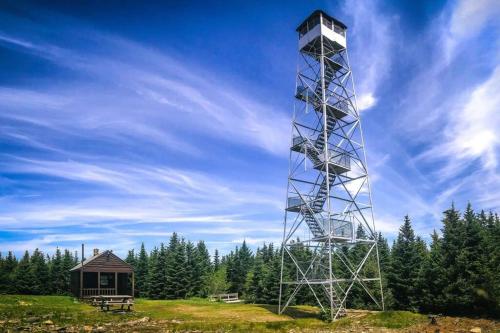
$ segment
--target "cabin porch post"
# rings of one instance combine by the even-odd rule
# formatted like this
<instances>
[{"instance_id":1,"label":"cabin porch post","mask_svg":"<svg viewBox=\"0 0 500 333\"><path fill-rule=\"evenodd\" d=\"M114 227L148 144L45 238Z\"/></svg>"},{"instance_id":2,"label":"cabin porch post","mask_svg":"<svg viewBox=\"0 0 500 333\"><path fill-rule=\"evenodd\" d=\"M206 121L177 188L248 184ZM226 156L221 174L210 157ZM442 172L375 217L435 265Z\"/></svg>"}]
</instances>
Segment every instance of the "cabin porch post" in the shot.
<instances>
[{"instance_id":1,"label":"cabin porch post","mask_svg":"<svg viewBox=\"0 0 500 333\"><path fill-rule=\"evenodd\" d=\"M134 278L135 280L134 272L132 272L132 295L130 296L135 297L135 283Z\"/></svg>"},{"instance_id":2,"label":"cabin porch post","mask_svg":"<svg viewBox=\"0 0 500 333\"><path fill-rule=\"evenodd\" d=\"M101 283L100 274L100 270L98 273L98 295L99 295L101 294L100 289Z\"/></svg>"},{"instance_id":3,"label":"cabin porch post","mask_svg":"<svg viewBox=\"0 0 500 333\"><path fill-rule=\"evenodd\" d=\"M118 274L116 271L114 275L115 287L114 287L115 289L115 295L118 295Z\"/></svg>"}]
</instances>

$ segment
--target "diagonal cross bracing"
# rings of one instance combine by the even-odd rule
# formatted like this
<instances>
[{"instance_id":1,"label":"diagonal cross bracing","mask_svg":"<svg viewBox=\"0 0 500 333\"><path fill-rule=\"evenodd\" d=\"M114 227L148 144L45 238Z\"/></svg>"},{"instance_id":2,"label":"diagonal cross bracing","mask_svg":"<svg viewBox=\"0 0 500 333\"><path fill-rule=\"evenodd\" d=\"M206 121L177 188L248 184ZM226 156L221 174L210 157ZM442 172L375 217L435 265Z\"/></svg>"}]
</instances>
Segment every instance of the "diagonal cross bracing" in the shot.
<instances>
[{"instance_id":1,"label":"diagonal cross bracing","mask_svg":"<svg viewBox=\"0 0 500 333\"><path fill-rule=\"evenodd\" d=\"M345 29L337 20L328 23L331 18L322 12L316 12L299 27L299 58L290 154L290 163L282 249L282 265L279 308L280 314L290 305L305 285L322 310L329 311L332 321L345 313L351 292L356 285L368 295L375 305L383 309L383 293L380 275L377 242L361 123L356 104L355 90L345 40ZM304 267L294 254L293 248L298 245L315 251L308 258ZM347 252L357 250L358 259L352 260ZM294 268L296 274L285 274L285 266Z\"/></svg>"}]
</instances>

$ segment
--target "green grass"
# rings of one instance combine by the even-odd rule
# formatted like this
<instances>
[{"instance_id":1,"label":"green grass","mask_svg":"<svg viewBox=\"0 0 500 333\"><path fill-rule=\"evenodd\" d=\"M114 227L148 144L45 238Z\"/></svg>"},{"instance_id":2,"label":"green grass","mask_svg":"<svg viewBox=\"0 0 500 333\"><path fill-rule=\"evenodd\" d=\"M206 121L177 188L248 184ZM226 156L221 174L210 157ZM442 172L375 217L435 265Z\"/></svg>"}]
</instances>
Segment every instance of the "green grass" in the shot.
<instances>
[{"instance_id":1,"label":"green grass","mask_svg":"<svg viewBox=\"0 0 500 333\"><path fill-rule=\"evenodd\" d=\"M15 320L7 325L23 325L28 317L38 317L44 320L49 319L59 326L72 325L76 326L91 325L101 325L107 323L117 323L145 317L149 317L174 330L226 331L237 332L287 332L291 330L296 330L313 332L319 330L349 327L356 321L368 322L374 326L396 328L407 327L424 320L424 316L406 312L389 312L369 314L360 319L344 318L332 323L327 323L318 319L318 308L310 306L300 306L290 307L284 316L277 315L277 307L272 305L261 305L237 303L230 304L210 302L204 299L176 300L172 301L136 299L135 311L126 314L112 313L104 313L89 305L79 302L74 298L63 296L28 296L0 295L0 321Z\"/></svg>"},{"instance_id":2,"label":"green grass","mask_svg":"<svg viewBox=\"0 0 500 333\"><path fill-rule=\"evenodd\" d=\"M116 316L110 316L99 311L94 307L78 302L74 298L65 296L36 296L0 295L0 320L19 320L24 323L28 318L37 317L44 319L49 319L58 324L63 325L74 325L86 323L102 323L126 320L137 317L137 314L133 313Z\"/></svg>"},{"instance_id":3,"label":"green grass","mask_svg":"<svg viewBox=\"0 0 500 333\"><path fill-rule=\"evenodd\" d=\"M425 316L420 314L415 313L406 311L384 311L386 312L381 312L370 314L364 318L364 320L374 326L380 327L393 328L403 328L415 325L426 321L427 320Z\"/></svg>"}]
</instances>

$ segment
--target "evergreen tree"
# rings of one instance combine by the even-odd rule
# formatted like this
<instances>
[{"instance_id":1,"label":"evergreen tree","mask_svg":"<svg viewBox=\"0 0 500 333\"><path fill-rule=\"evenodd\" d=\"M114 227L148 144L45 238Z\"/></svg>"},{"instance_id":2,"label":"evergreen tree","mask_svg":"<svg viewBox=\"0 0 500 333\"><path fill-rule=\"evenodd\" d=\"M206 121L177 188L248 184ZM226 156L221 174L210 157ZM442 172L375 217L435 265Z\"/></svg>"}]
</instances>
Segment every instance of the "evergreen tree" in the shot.
<instances>
[{"instance_id":1,"label":"evergreen tree","mask_svg":"<svg viewBox=\"0 0 500 333\"><path fill-rule=\"evenodd\" d=\"M167 253L164 244L162 243L159 249L155 248L151 255L151 263L148 287L149 297L153 299L161 299L165 298L166 268L166 261Z\"/></svg>"},{"instance_id":2,"label":"evergreen tree","mask_svg":"<svg viewBox=\"0 0 500 333\"><path fill-rule=\"evenodd\" d=\"M263 255L263 251L258 249L255 257L253 267L250 274L248 275L247 282L245 289L246 291L245 298L251 302L256 303L265 303L264 294L264 282L266 271ZM265 244L263 249L266 249Z\"/></svg>"},{"instance_id":3,"label":"evergreen tree","mask_svg":"<svg viewBox=\"0 0 500 333\"><path fill-rule=\"evenodd\" d=\"M436 231L432 235L432 240L429 254L423 265L420 275L420 281L419 286L421 289L420 310L427 312L433 312L437 313L445 310L444 303L443 290L446 284L445 275L445 269L443 265L442 250L442 241Z\"/></svg>"},{"instance_id":4,"label":"evergreen tree","mask_svg":"<svg viewBox=\"0 0 500 333\"><path fill-rule=\"evenodd\" d=\"M16 292L20 294L31 294L35 293L34 287L36 283L36 280L33 274L33 270L31 268L29 251L25 251L24 255L17 265L14 275L14 280L16 283Z\"/></svg>"},{"instance_id":5,"label":"evergreen tree","mask_svg":"<svg viewBox=\"0 0 500 333\"><path fill-rule=\"evenodd\" d=\"M252 254L245 241L244 241L240 249L237 247L233 255L232 252L228 262L228 280L231 286L229 291L236 293L243 294L246 280L251 267L252 261Z\"/></svg>"},{"instance_id":6,"label":"evergreen tree","mask_svg":"<svg viewBox=\"0 0 500 333\"><path fill-rule=\"evenodd\" d=\"M268 269L265 271L263 285L263 301L268 304L278 304L279 296L280 283L281 267L281 258L280 254L277 250L273 255L273 256L269 263Z\"/></svg>"},{"instance_id":7,"label":"evergreen tree","mask_svg":"<svg viewBox=\"0 0 500 333\"><path fill-rule=\"evenodd\" d=\"M76 265L74 261L77 261L77 256L74 257L69 250L66 249L62 258L62 269L61 267L63 277L62 290L60 290L64 293L69 293L71 286L71 276L70 269L74 267Z\"/></svg>"},{"instance_id":8,"label":"evergreen tree","mask_svg":"<svg viewBox=\"0 0 500 333\"><path fill-rule=\"evenodd\" d=\"M220 263L219 253L217 249L215 249L214 258L214 271L217 271L219 269Z\"/></svg>"},{"instance_id":9,"label":"evergreen tree","mask_svg":"<svg viewBox=\"0 0 500 333\"><path fill-rule=\"evenodd\" d=\"M130 249L132 250L129 250L126 259L125 257L125 262L131 265L135 271L136 265L136 258L134 249Z\"/></svg>"},{"instance_id":10,"label":"evergreen tree","mask_svg":"<svg viewBox=\"0 0 500 333\"><path fill-rule=\"evenodd\" d=\"M194 244L189 241L185 245L186 261L185 272L186 284L185 289L186 287L186 296L191 297L196 295L200 293L201 279L200 275L198 273L197 261Z\"/></svg>"},{"instance_id":11,"label":"evergreen tree","mask_svg":"<svg viewBox=\"0 0 500 333\"><path fill-rule=\"evenodd\" d=\"M490 305L486 294L487 282L486 276L488 275L486 258L489 255L484 252L484 247L487 247L484 237L480 220L475 214L469 202L464 214L465 236L463 244L463 248L460 255L460 260L464 262L465 270L462 277L467 281L467 286L464 290L465 296L468 300L467 304L463 304L464 312L468 312L483 313Z\"/></svg>"},{"instance_id":12,"label":"evergreen tree","mask_svg":"<svg viewBox=\"0 0 500 333\"><path fill-rule=\"evenodd\" d=\"M482 291L486 298L489 304L487 312L490 316L500 317L500 258L500 220L498 216L490 212L487 219L487 223L484 232L484 243L483 247L485 252L485 260L484 260L487 272L485 276L485 281L487 285L486 289Z\"/></svg>"},{"instance_id":13,"label":"evergreen tree","mask_svg":"<svg viewBox=\"0 0 500 333\"><path fill-rule=\"evenodd\" d=\"M382 286L384 297L385 308L389 309L393 307L394 300L392 295L392 291L388 287L388 276L390 268L391 261L390 252L390 248L387 239L382 236L382 233L379 233L377 239L377 245L379 256L379 261Z\"/></svg>"},{"instance_id":14,"label":"evergreen tree","mask_svg":"<svg viewBox=\"0 0 500 333\"><path fill-rule=\"evenodd\" d=\"M388 244L387 239L383 237L382 233L379 232L377 239L377 245L379 256L380 267L383 272L387 271L389 267L390 263L390 248Z\"/></svg>"},{"instance_id":15,"label":"evergreen tree","mask_svg":"<svg viewBox=\"0 0 500 333\"><path fill-rule=\"evenodd\" d=\"M205 244L203 241L199 241L197 244L194 254L195 254L195 262L194 269L196 276L194 287L195 292L194 295L202 297L202 296L206 296L205 289L206 291L205 285L209 276L212 271L212 265L210 260L210 256Z\"/></svg>"},{"instance_id":16,"label":"evergreen tree","mask_svg":"<svg viewBox=\"0 0 500 333\"><path fill-rule=\"evenodd\" d=\"M405 216L404 222L399 231L398 237L393 246L391 256L391 268L388 275L388 280L394 300L394 305L396 309L403 309L414 310L418 305L419 292L416 287L421 266L422 260L411 223L410 218Z\"/></svg>"},{"instance_id":17,"label":"evergreen tree","mask_svg":"<svg viewBox=\"0 0 500 333\"><path fill-rule=\"evenodd\" d=\"M148 267L148 273L146 283L146 293L147 297L152 298L154 299L153 294L151 288L153 277L153 272L155 268L158 264L158 252L159 252L157 247L154 247L149 256ZM159 298L159 294L157 294L156 298Z\"/></svg>"},{"instance_id":18,"label":"evergreen tree","mask_svg":"<svg viewBox=\"0 0 500 333\"><path fill-rule=\"evenodd\" d=\"M298 238L290 243L294 245L290 249L291 254L292 254L298 263L309 263L313 257L313 252L303 245ZM292 261L287 255L285 257L283 276L285 280L295 280L302 276L300 272ZM314 305L316 301L309 287L302 287L297 293L293 301L297 304L309 304ZM271 268L273 256L274 252L273 245L272 243L266 248L264 248L264 258L267 268ZM284 298L288 297L291 290L285 284L283 287L283 292ZM301 265L302 270L307 269L304 265ZM281 260L281 251L279 256ZM280 263L281 268L281 261Z\"/></svg>"},{"instance_id":19,"label":"evergreen tree","mask_svg":"<svg viewBox=\"0 0 500 333\"><path fill-rule=\"evenodd\" d=\"M466 264L465 257L462 255L465 235L465 224L461 221L459 212L452 205L451 209L444 212L442 235L443 234L442 244L443 264L446 269L445 276L447 283L443 291L445 304L448 311L452 313L460 313L463 307L462 304L466 304L470 301L465 291L468 289L467 282L464 278L463 272L466 268Z\"/></svg>"},{"instance_id":20,"label":"evergreen tree","mask_svg":"<svg viewBox=\"0 0 500 333\"><path fill-rule=\"evenodd\" d=\"M165 297L168 299L177 299L186 297L188 290L188 278L186 270L187 260L185 243L180 241L176 233L174 233L171 238L169 243L166 270L166 276Z\"/></svg>"},{"instance_id":21,"label":"evergreen tree","mask_svg":"<svg viewBox=\"0 0 500 333\"><path fill-rule=\"evenodd\" d=\"M360 282L355 282L351 289L350 294L347 300L347 306L354 308L366 308L369 304L371 305L372 301L370 297L366 292ZM348 252L348 258L350 263L356 267L363 261L369 249L369 245L365 243L356 243ZM371 262L366 261L358 277L375 276L374 272L378 270L375 262ZM367 239L368 237L361 223L359 224L356 233L356 239ZM341 266L344 271L346 266Z\"/></svg>"},{"instance_id":22,"label":"evergreen tree","mask_svg":"<svg viewBox=\"0 0 500 333\"><path fill-rule=\"evenodd\" d=\"M149 268L149 262L148 255L145 249L144 243L142 243L140 251L137 259L135 272L136 282L136 286L135 290L138 297L143 297L147 296L147 279Z\"/></svg>"},{"instance_id":23,"label":"evergreen tree","mask_svg":"<svg viewBox=\"0 0 500 333\"><path fill-rule=\"evenodd\" d=\"M16 269L18 263L13 253L9 251L6 257L2 261L0 272L0 294L16 293L16 289L14 285L14 276Z\"/></svg>"},{"instance_id":24,"label":"evergreen tree","mask_svg":"<svg viewBox=\"0 0 500 333\"><path fill-rule=\"evenodd\" d=\"M416 272L413 289L414 290L413 299L411 305L414 310L418 309L422 307L422 293L423 285L427 283L423 278L423 271L425 264L428 259L429 254L426 243L421 237L417 236L415 242L415 253L416 253L414 265Z\"/></svg>"},{"instance_id":25,"label":"evergreen tree","mask_svg":"<svg viewBox=\"0 0 500 333\"><path fill-rule=\"evenodd\" d=\"M51 286L51 292L60 295L67 293L68 289L65 283L65 274L63 266L63 261L61 252L58 247L54 256L51 262L49 273L50 279L49 279Z\"/></svg>"},{"instance_id":26,"label":"evergreen tree","mask_svg":"<svg viewBox=\"0 0 500 333\"><path fill-rule=\"evenodd\" d=\"M50 286L48 286L49 276L49 272L47 264L44 256L42 252L37 249L36 248L31 257L30 262L30 268L32 272L34 279L34 283L32 289L33 294L41 295L46 294L50 292Z\"/></svg>"}]
</instances>

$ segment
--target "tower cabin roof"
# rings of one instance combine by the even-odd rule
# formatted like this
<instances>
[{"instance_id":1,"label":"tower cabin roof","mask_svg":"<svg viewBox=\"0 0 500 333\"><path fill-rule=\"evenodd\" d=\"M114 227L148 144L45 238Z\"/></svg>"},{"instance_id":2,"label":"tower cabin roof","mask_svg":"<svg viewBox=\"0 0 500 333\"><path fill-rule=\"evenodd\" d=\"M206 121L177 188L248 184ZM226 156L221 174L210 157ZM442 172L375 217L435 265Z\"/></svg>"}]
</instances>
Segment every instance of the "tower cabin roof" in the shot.
<instances>
[{"instance_id":1,"label":"tower cabin roof","mask_svg":"<svg viewBox=\"0 0 500 333\"><path fill-rule=\"evenodd\" d=\"M116 255L110 250L107 250L95 255L90 257L83 262L83 267L84 271L89 272L114 272L129 273L133 272L132 266L127 263ZM79 271L82 267L82 263L79 264L70 269L70 271Z\"/></svg>"},{"instance_id":2,"label":"tower cabin roof","mask_svg":"<svg viewBox=\"0 0 500 333\"><path fill-rule=\"evenodd\" d=\"M313 17L318 16L321 14L322 16L327 18L334 22L335 25L339 26L344 29L347 29L347 26L345 24L331 16L321 10L315 10L312 14L307 17L297 28L296 31L298 32L306 25L308 21L312 19Z\"/></svg>"}]
</instances>

